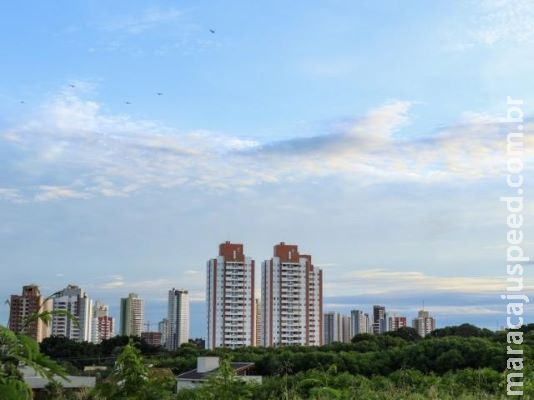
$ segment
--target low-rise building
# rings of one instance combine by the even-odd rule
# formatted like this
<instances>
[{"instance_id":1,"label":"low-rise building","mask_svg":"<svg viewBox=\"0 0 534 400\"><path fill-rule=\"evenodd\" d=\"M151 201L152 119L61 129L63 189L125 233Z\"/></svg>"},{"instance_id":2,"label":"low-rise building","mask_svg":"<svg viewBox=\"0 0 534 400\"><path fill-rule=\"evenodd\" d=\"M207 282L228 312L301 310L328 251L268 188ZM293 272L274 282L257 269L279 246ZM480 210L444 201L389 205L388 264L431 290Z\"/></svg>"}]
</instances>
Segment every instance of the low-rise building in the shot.
<instances>
[{"instance_id":1,"label":"low-rise building","mask_svg":"<svg viewBox=\"0 0 534 400\"><path fill-rule=\"evenodd\" d=\"M179 391L186 388L195 388L201 385L205 382L218 371L220 365L220 361L219 357L197 357L197 368L183 373L177 376L177 390ZM255 363L249 362L231 362L230 366L234 369L235 373L239 378L250 382L261 383L263 377L251 374L254 370Z\"/></svg>"}]
</instances>

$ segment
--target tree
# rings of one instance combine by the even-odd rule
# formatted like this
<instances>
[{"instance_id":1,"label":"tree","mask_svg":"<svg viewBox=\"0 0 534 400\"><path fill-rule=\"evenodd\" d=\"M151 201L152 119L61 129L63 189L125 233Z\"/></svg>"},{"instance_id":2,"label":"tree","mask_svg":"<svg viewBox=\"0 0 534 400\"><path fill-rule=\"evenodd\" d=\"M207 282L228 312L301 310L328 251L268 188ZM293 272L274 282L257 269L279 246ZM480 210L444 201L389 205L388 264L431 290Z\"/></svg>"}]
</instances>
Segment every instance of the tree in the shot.
<instances>
[{"instance_id":1,"label":"tree","mask_svg":"<svg viewBox=\"0 0 534 400\"><path fill-rule=\"evenodd\" d=\"M32 394L31 389L27 386L18 367L25 366L32 368L41 375L52 381L55 376L65 377L65 372L59 365L40 352L38 343L30 337L20 334L16 334L9 329L0 325L0 392L5 400L22 400L31 399Z\"/></svg>"},{"instance_id":2,"label":"tree","mask_svg":"<svg viewBox=\"0 0 534 400\"><path fill-rule=\"evenodd\" d=\"M417 330L411 327L402 327L397 330L384 333L385 336L396 337L403 339L407 341L415 341L421 339L421 337L418 333Z\"/></svg>"},{"instance_id":3,"label":"tree","mask_svg":"<svg viewBox=\"0 0 534 400\"><path fill-rule=\"evenodd\" d=\"M161 383L159 378L150 379L149 369L145 364L140 351L130 342L123 348L116 361L113 370L107 380L99 385L94 392L97 399L108 400L162 400L170 398L172 391L167 389L167 385Z\"/></svg>"},{"instance_id":4,"label":"tree","mask_svg":"<svg viewBox=\"0 0 534 400\"><path fill-rule=\"evenodd\" d=\"M221 358L220 365L216 373L212 375L204 385L200 389L200 398L208 400L241 400L250 399L252 386L240 378L236 376L235 372L227 358Z\"/></svg>"}]
</instances>

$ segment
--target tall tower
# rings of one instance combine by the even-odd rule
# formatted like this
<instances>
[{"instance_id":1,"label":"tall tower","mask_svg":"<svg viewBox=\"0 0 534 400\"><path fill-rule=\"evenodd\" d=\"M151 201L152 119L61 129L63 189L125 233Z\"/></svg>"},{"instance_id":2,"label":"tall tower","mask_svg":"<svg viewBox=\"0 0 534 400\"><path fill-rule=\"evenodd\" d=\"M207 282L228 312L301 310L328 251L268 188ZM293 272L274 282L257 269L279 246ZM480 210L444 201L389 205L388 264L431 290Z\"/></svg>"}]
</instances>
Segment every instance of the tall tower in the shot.
<instances>
[{"instance_id":1,"label":"tall tower","mask_svg":"<svg viewBox=\"0 0 534 400\"><path fill-rule=\"evenodd\" d=\"M282 242L274 246L274 256L269 260L264 261L262 269L262 307L263 329L263 344L266 346L293 345L297 344L310 346L323 344L322 284L323 280L322 271L312 265L311 255L300 255L297 245L287 245Z\"/></svg>"},{"instance_id":2,"label":"tall tower","mask_svg":"<svg viewBox=\"0 0 534 400\"><path fill-rule=\"evenodd\" d=\"M387 330L386 310L384 306L377 305L373 305L373 333L376 334L380 334L386 332Z\"/></svg>"},{"instance_id":3,"label":"tall tower","mask_svg":"<svg viewBox=\"0 0 534 400\"><path fill-rule=\"evenodd\" d=\"M51 311L52 307L52 300L43 298L37 285L27 285L23 287L21 295L11 295L10 302L9 328L16 333L22 333L33 338L39 342L50 335L51 326L46 325L40 318L32 322L27 322L28 317L34 314L41 312Z\"/></svg>"},{"instance_id":4,"label":"tall tower","mask_svg":"<svg viewBox=\"0 0 534 400\"><path fill-rule=\"evenodd\" d=\"M76 285L68 285L66 288L53 295L53 310L60 313L53 316L52 323L52 335L64 337L81 342L92 340L93 302L88 296L86 292ZM68 314L76 318L74 321Z\"/></svg>"},{"instance_id":5,"label":"tall tower","mask_svg":"<svg viewBox=\"0 0 534 400\"><path fill-rule=\"evenodd\" d=\"M227 347L232 348L255 345L255 323L254 270L254 260L244 255L242 244L235 244L228 241L219 245L219 256L207 262L207 290L208 330L207 349L213 349L219 347Z\"/></svg>"},{"instance_id":6,"label":"tall tower","mask_svg":"<svg viewBox=\"0 0 534 400\"><path fill-rule=\"evenodd\" d=\"M141 333L143 332L144 314L144 300L134 293L130 293L127 298L121 298L120 303L120 335L141 337Z\"/></svg>"},{"instance_id":7,"label":"tall tower","mask_svg":"<svg viewBox=\"0 0 534 400\"><path fill-rule=\"evenodd\" d=\"M167 328L167 336L164 342L168 350L176 350L181 344L189 342L189 296L187 290L178 290L173 288L168 294L168 308L167 319L168 323Z\"/></svg>"},{"instance_id":8,"label":"tall tower","mask_svg":"<svg viewBox=\"0 0 534 400\"><path fill-rule=\"evenodd\" d=\"M421 337L424 337L432 332L436 327L436 323L435 319L431 316L429 312L424 310L419 310L417 318L413 319L412 323L412 327L416 330Z\"/></svg>"}]
</instances>

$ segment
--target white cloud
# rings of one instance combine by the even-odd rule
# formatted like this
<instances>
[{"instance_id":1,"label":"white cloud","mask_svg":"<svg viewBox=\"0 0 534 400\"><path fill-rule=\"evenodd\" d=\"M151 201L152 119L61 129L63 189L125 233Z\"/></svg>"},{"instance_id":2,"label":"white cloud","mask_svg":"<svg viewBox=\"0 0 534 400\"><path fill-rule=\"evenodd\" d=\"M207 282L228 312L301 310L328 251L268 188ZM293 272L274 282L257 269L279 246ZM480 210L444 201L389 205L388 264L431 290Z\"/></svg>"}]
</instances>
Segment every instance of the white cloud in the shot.
<instances>
[{"instance_id":1,"label":"white cloud","mask_svg":"<svg viewBox=\"0 0 534 400\"><path fill-rule=\"evenodd\" d=\"M355 269L350 272L333 274L328 275L328 279L325 283L325 290L341 295L347 294L370 295L412 293L432 293L469 294L473 295L482 294L498 294L506 292L506 277L500 277L441 276L429 275L421 272L409 271L395 271L383 269L373 269L361 270ZM534 288L534 279L524 281L525 288Z\"/></svg>"},{"instance_id":2,"label":"white cloud","mask_svg":"<svg viewBox=\"0 0 534 400\"><path fill-rule=\"evenodd\" d=\"M125 32L131 34L141 34L151 29L167 24L176 22L183 16L182 12L173 8L169 9L149 8L138 14L124 15L114 20L107 21L102 27L103 29L114 32Z\"/></svg>"},{"instance_id":3,"label":"white cloud","mask_svg":"<svg viewBox=\"0 0 534 400\"><path fill-rule=\"evenodd\" d=\"M20 180L34 185L17 188L19 192L7 191L0 192L0 198L11 200L30 198L39 201L62 199L85 199L97 196L126 196L145 188L168 188L187 185L213 190L242 189L262 183L289 182L324 176L343 176L361 183L412 180L427 182L450 179L475 179L502 174L506 143L504 128L495 117L478 113L464 113L455 124L425 136L407 135L414 102L394 100L370 110L360 118L342 121L327 129L323 135L266 143L221 133L202 130L183 132L155 121L138 119L129 115L104 113L99 102L82 97L83 91L62 90L17 125L9 128L6 134L0 136L6 143L21 150L21 158L15 161ZM525 136L525 151L534 144L534 140ZM526 130L534 128L531 124L526 124Z\"/></svg>"}]
</instances>

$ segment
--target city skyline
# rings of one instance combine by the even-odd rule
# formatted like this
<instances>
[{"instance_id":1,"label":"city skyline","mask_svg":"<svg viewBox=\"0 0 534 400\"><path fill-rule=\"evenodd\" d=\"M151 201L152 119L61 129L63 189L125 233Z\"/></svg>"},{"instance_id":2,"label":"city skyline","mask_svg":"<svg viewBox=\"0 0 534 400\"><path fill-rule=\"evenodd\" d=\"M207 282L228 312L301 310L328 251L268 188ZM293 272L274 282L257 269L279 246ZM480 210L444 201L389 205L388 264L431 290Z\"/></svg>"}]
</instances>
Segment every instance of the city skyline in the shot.
<instances>
[{"instance_id":1,"label":"city skyline","mask_svg":"<svg viewBox=\"0 0 534 400\"><path fill-rule=\"evenodd\" d=\"M148 300L145 319L156 322L164 315L168 289L186 286L195 315L204 315L204 267L214 244L228 240L246 245L248 255L257 260L270 259L272 242L296 243L313 253L315 265L324 271L324 310L370 309L378 297L383 304L395 304L400 313L415 315L423 301L439 315L439 324L461 323L465 320L493 329L506 323L506 312L500 295L506 292L503 250L506 246L506 211L498 197L514 194L503 179L508 127L498 121L507 114L506 96L524 100L524 133L531 132L534 100L528 77L534 65L529 47L534 43L534 20L528 0L517 1L509 8L498 0L454 0L423 7L416 1L351 2L334 0L319 4L299 1L268 6L239 0L227 6L214 2L131 1L121 0L99 5L83 0L64 7L37 1L1 5L0 46L6 53L0 80L0 268L0 299L8 299L14 289L36 281L47 294L73 282L111 307L112 316L119 317L115 300L133 291ZM524 134L524 176L532 170L532 137ZM526 256L534 227L524 223ZM525 203L524 221L532 220L534 210ZM0 306L0 320L8 321L8 306ZM191 322L193 332L201 331L202 318ZM534 287L533 278L525 272L525 289ZM534 184L525 178L526 197ZM532 320L534 312L528 307L524 315ZM520 60L512 66L503 60Z\"/></svg>"}]
</instances>

